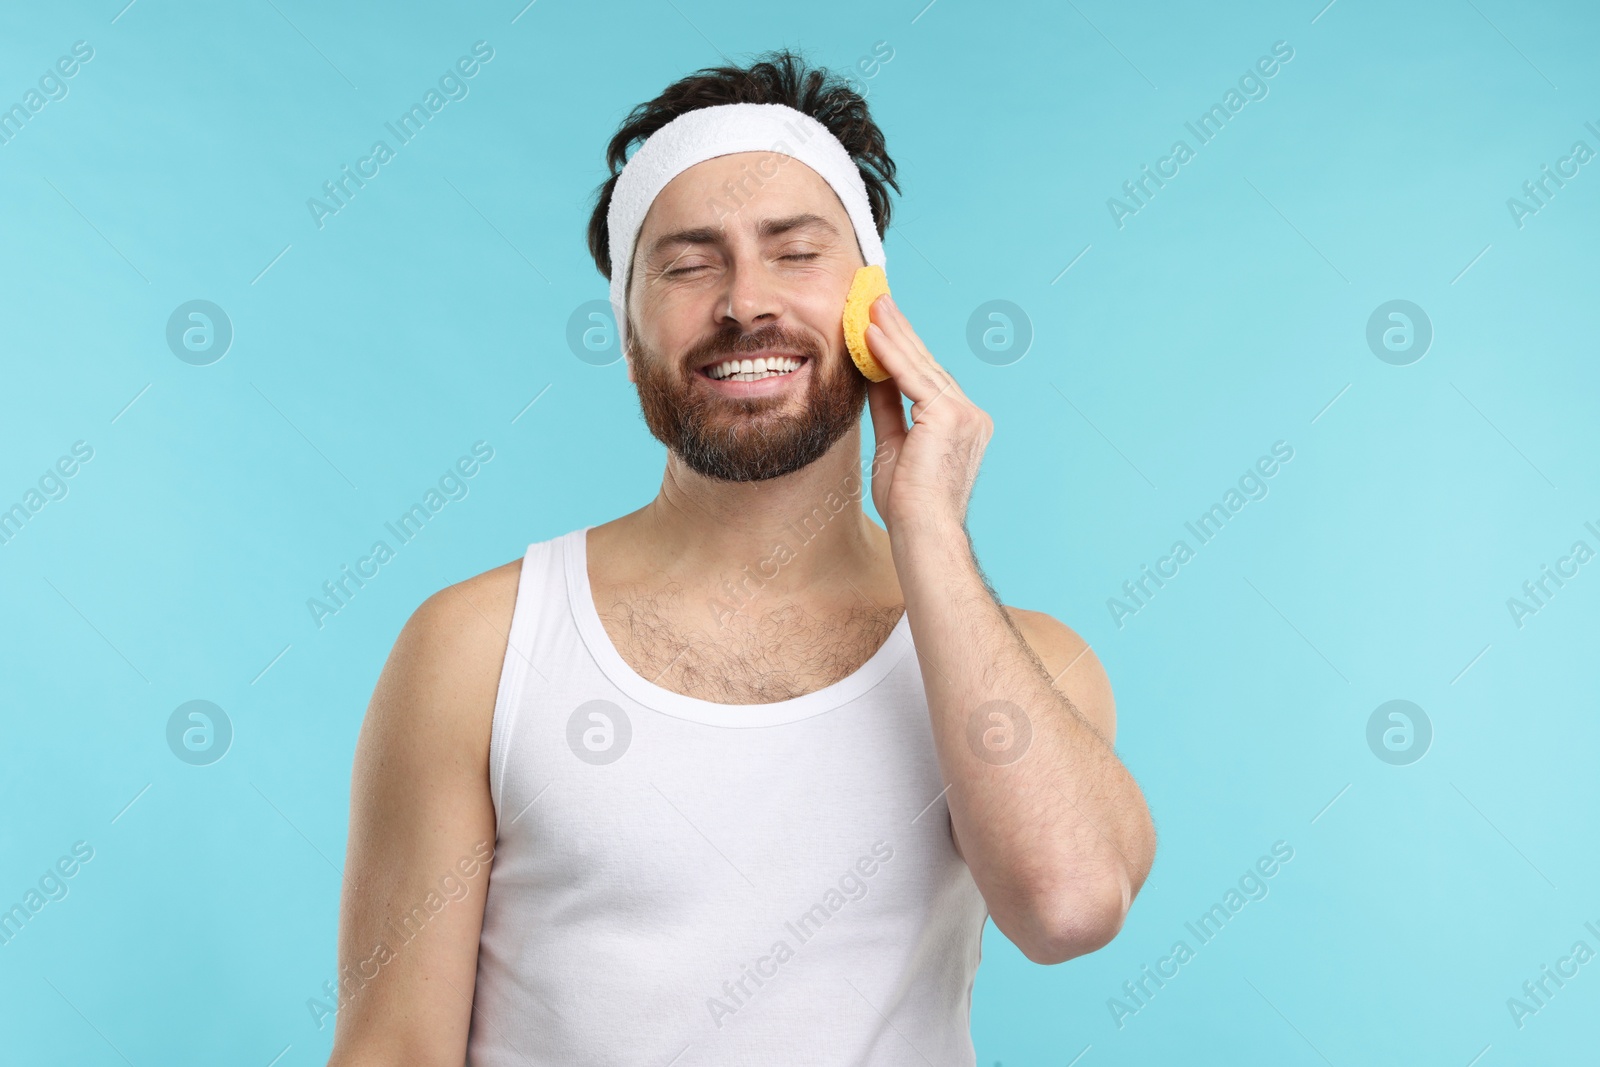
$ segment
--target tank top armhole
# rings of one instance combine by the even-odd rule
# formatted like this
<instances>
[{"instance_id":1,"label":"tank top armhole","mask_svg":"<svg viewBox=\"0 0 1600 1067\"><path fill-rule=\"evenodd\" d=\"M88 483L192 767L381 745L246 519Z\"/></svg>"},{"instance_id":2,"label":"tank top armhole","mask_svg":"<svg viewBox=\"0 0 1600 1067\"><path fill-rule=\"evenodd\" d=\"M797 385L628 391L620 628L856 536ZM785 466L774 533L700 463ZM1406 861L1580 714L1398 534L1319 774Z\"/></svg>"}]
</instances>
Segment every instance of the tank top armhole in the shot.
<instances>
[{"instance_id":1,"label":"tank top armhole","mask_svg":"<svg viewBox=\"0 0 1600 1067\"><path fill-rule=\"evenodd\" d=\"M500 821L505 761L525 686L535 629L538 596L535 589L540 571L538 555L545 545L538 543L529 546L522 560L506 650L501 670L492 717L489 751L489 785L496 817L497 837Z\"/></svg>"}]
</instances>

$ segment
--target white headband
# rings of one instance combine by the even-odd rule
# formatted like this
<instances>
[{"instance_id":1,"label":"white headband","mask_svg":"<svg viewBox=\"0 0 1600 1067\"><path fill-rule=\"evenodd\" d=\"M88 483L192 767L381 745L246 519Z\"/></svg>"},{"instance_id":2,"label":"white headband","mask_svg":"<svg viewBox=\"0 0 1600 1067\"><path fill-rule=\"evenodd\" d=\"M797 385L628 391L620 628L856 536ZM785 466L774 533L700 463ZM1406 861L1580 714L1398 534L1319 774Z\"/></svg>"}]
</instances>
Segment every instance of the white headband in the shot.
<instances>
[{"instance_id":1,"label":"white headband","mask_svg":"<svg viewBox=\"0 0 1600 1067\"><path fill-rule=\"evenodd\" d=\"M741 152L773 152L801 160L831 186L850 217L866 265L886 266L885 254L873 220L865 184L853 159L835 136L817 120L787 105L740 103L701 108L679 115L648 138L623 167L614 187L608 211L609 250L611 266L610 299L619 338L619 351L627 351L626 287L636 240L650 206L663 188L685 169L714 157ZM732 183L721 199L731 214L751 193L747 183ZM763 177L758 163L755 178L758 187Z\"/></svg>"}]
</instances>

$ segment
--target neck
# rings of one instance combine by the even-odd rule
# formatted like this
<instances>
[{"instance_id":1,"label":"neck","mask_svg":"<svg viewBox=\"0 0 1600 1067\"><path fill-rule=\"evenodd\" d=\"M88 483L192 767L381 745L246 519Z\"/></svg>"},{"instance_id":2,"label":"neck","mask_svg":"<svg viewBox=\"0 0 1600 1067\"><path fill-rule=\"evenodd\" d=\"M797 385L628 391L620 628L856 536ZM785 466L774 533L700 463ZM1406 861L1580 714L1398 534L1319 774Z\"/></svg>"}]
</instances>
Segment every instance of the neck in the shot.
<instances>
[{"instance_id":1,"label":"neck","mask_svg":"<svg viewBox=\"0 0 1600 1067\"><path fill-rule=\"evenodd\" d=\"M889 562L887 533L867 516L861 503L870 486L867 464L862 463L860 426L852 428L820 459L788 475L758 482L732 483L700 476L670 452L660 492L652 502L626 518L636 561L656 573L666 573L686 586L708 589L735 608L753 602L773 606L784 601L872 600L884 607L883 567Z\"/></svg>"}]
</instances>

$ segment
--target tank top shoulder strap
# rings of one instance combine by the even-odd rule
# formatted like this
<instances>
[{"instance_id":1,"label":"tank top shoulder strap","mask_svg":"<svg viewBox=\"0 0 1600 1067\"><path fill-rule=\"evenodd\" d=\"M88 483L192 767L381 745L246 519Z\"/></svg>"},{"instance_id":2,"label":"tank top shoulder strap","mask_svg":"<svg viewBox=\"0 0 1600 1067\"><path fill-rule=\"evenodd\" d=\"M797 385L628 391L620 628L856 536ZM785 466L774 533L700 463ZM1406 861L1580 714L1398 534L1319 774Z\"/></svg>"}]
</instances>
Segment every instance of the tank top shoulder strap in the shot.
<instances>
[{"instance_id":1,"label":"tank top shoulder strap","mask_svg":"<svg viewBox=\"0 0 1600 1067\"><path fill-rule=\"evenodd\" d=\"M530 676L537 673L534 665L542 619L551 612L568 613L564 563L564 536L530 544L522 560L512 618L493 711L489 757L489 780L492 800L498 815L504 784L504 765Z\"/></svg>"}]
</instances>

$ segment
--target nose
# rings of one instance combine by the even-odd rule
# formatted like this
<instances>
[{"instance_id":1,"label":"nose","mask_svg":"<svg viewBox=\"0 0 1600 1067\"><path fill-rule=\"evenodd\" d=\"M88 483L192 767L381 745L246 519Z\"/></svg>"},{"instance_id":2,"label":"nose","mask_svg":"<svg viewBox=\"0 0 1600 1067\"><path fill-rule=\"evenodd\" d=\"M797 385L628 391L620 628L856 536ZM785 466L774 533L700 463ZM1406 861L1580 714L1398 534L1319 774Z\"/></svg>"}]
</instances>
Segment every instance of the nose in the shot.
<instances>
[{"instance_id":1,"label":"nose","mask_svg":"<svg viewBox=\"0 0 1600 1067\"><path fill-rule=\"evenodd\" d=\"M778 320L785 308L779 285L758 254L740 252L735 258L726 277L726 291L721 296L722 303L717 313L718 326L736 322L747 333Z\"/></svg>"}]
</instances>

